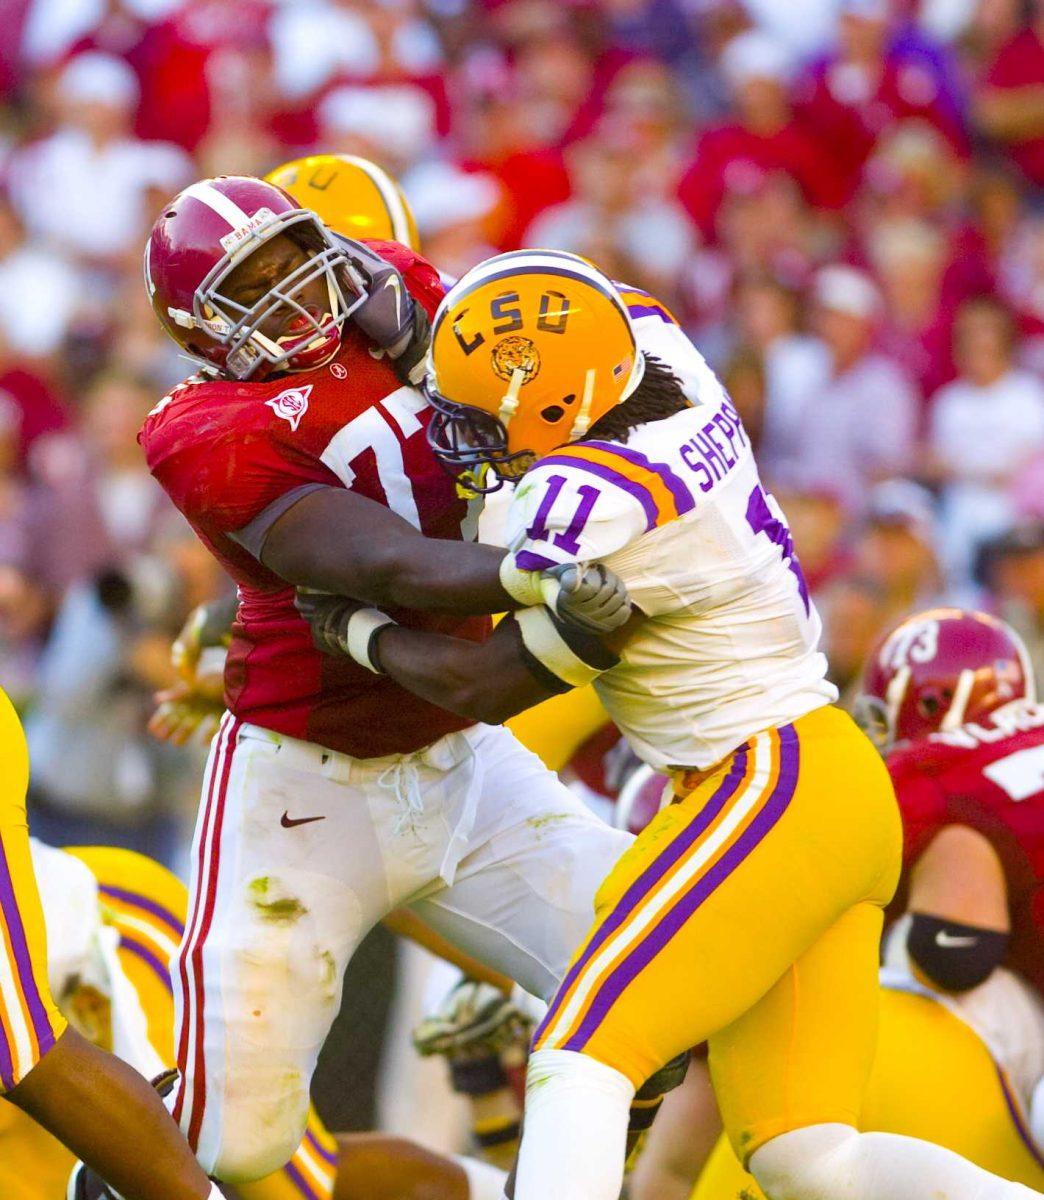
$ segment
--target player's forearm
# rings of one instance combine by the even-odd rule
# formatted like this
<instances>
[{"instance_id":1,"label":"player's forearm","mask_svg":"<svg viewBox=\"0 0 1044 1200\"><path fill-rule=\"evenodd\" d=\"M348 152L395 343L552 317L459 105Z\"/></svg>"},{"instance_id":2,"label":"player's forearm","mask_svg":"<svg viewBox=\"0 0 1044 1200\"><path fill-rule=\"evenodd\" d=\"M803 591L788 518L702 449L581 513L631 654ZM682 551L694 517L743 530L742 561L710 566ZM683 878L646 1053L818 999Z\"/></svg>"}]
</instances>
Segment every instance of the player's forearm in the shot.
<instances>
[{"instance_id":1,"label":"player's forearm","mask_svg":"<svg viewBox=\"0 0 1044 1200\"><path fill-rule=\"evenodd\" d=\"M481 544L426 538L416 527L381 505L343 489L323 488L304 496L276 521L266 535L261 556L264 565L291 584L311 590L346 596L378 606L444 611L464 615L499 613L515 605L498 579L503 550Z\"/></svg>"},{"instance_id":2,"label":"player's forearm","mask_svg":"<svg viewBox=\"0 0 1044 1200\"><path fill-rule=\"evenodd\" d=\"M477 721L498 724L546 698L550 693L538 683L521 658L511 638L502 632L503 624L494 636L483 643L474 643L442 635L390 625L380 633L377 649L382 670L408 690L447 710Z\"/></svg>"},{"instance_id":3,"label":"player's forearm","mask_svg":"<svg viewBox=\"0 0 1044 1200\"><path fill-rule=\"evenodd\" d=\"M499 577L500 565L505 553L502 549L481 544L444 541L422 538L419 545L393 564L384 582L385 599L375 598L374 602L414 609L437 609L464 615L500 613L516 607L518 603L504 589Z\"/></svg>"}]
</instances>

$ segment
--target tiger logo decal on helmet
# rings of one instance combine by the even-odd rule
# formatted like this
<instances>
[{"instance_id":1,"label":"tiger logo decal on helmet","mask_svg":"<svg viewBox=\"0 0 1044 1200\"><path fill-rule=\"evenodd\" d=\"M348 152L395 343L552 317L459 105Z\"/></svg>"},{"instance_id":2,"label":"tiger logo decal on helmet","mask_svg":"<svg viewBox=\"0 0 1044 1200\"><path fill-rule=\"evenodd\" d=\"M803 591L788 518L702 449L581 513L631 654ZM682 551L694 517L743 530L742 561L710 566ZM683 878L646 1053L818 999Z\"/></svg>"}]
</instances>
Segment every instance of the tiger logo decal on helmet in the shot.
<instances>
[{"instance_id":1,"label":"tiger logo decal on helmet","mask_svg":"<svg viewBox=\"0 0 1044 1200\"><path fill-rule=\"evenodd\" d=\"M493 346L491 353L493 370L501 379L510 382L516 370L521 370L524 375L523 385L533 379L539 373L541 362L538 349L531 339L513 336L507 336Z\"/></svg>"},{"instance_id":2,"label":"tiger logo decal on helmet","mask_svg":"<svg viewBox=\"0 0 1044 1200\"><path fill-rule=\"evenodd\" d=\"M626 305L614 283L591 263L576 255L551 250L523 250L495 256L466 273L444 298L434 318L425 391L435 411L427 436L438 459L455 475L465 472L482 478L481 492L497 491L505 479L518 478L534 461L559 446L582 438L600 417L631 395L641 381L645 367Z\"/></svg>"}]
</instances>

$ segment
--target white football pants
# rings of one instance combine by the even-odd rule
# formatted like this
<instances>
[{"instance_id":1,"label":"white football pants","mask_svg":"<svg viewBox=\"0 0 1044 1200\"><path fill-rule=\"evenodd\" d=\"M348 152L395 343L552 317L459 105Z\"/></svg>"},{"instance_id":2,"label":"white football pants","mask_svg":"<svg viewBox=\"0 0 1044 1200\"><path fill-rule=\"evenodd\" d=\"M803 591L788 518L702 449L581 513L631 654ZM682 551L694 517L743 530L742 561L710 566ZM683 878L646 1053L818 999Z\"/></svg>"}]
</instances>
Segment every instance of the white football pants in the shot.
<instances>
[{"instance_id":1,"label":"white football pants","mask_svg":"<svg viewBox=\"0 0 1044 1200\"><path fill-rule=\"evenodd\" d=\"M342 973L360 940L387 912L406 903L445 937L536 994L549 999L592 919L598 885L633 839L597 821L540 761L501 727L480 726L453 734L412 755L360 761L226 716L209 755L193 846L189 913L185 937L172 969L176 1000L176 1052L182 1076L173 1111L207 1172L232 1183L257 1179L280 1167L295 1152L305 1128L310 1080L321 1047L340 1005Z\"/></svg>"}]
</instances>

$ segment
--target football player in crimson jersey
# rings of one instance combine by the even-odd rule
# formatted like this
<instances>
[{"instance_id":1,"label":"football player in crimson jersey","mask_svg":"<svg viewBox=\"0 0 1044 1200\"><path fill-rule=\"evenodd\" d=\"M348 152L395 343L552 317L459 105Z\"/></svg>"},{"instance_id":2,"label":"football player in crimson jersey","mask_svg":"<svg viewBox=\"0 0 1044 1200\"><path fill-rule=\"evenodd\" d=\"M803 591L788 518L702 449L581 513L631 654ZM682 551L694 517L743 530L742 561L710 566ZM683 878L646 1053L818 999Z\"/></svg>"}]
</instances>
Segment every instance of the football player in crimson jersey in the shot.
<instances>
[{"instance_id":1,"label":"football player in crimson jersey","mask_svg":"<svg viewBox=\"0 0 1044 1200\"><path fill-rule=\"evenodd\" d=\"M868 662L861 701L863 719L884 747L903 813L905 874L899 897L908 913L901 930L912 967L921 980L946 993L965 993L982 983L1001 962L1016 971L1044 997L1044 708L1037 703L1032 667L1018 634L1001 620L983 613L941 608L910 616L884 638Z\"/></svg>"},{"instance_id":2,"label":"football player in crimson jersey","mask_svg":"<svg viewBox=\"0 0 1044 1200\"><path fill-rule=\"evenodd\" d=\"M620 583L602 568L519 571L500 550L468 542L474 517L427 444L430 409L408 382L426 344L427 322L443 290L432 267L401 244L341 240L276 186L254 178L223 177L190 186L163 209L144 255L146 283L158 320L203 370L157 405L139 436L152 472L238 585L239 605L225 675L227 712L212 746L194 844L189 919L175 965L179 1082L172 1108L207 1171L232 1183L259 1178L283 1164L298 1146L306 1121L310 1075L338 1005L343 967L366 930L403 903L441 934L538 995L551 995L586 924L597 883L629 839L595 821L555 778L507 733L443 710L354 662L321 656L294 605L294 585L346 594L391 607L402 624L475 640L488 632L486 613L550 602L559 619L605 630L626 619L630 607Z\"/></svg>"}]
</instances>

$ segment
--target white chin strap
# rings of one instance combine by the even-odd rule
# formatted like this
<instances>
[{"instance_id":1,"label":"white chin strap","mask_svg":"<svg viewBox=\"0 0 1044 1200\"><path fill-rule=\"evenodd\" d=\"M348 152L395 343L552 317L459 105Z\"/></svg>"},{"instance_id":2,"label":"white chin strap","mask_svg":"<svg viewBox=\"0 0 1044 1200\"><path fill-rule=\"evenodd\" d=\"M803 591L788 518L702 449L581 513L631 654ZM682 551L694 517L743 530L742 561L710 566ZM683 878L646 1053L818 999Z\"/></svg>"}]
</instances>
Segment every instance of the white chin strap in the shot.
<instances>
[{"instance_id":1,"label":"white chin strap","mask_svg":"<svg viewBox=\"0 0 1044 1200\"><path fill-rule=\"evenodd\" d=\"M506 430L510 422L517 413L519 405L519 395L526 378L525 371L517 367L513 372L508 389L502 399L498 414L500 420Z\"/></svg>"},{"instance_id":2,"label":"white chin strap","mask_svg":"<svg viewBox=\"0 0 1044 1200\"><path fill-rule=\"evenodd\" d=\"M572 442L584 436L590 427L590 414L593 402L596 373L593 368L586 371L583 393L579 410L567 441Z\"/></svg>"}]
</instances>

